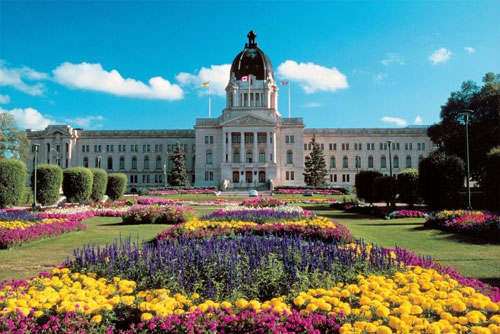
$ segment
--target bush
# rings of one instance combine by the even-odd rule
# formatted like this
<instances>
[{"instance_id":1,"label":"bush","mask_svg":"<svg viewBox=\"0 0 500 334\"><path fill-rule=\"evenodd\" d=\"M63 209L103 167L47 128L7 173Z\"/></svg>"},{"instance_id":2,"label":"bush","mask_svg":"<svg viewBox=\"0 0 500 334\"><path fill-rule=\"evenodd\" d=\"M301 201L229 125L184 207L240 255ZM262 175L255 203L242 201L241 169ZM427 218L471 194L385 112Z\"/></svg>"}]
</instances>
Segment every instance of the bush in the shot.
<instances>
[{"instance_id":1,"label":"bush","mask_svg":"<svg viewBox=\"0 0 500 334\"><path fill-rule=\"evenodd\" d=\"M483 186L485 194L486 200L486 206L491 210L495 210L500 211L500 171L499 173L500 165L500 147L494 147L488 152L485 167L485 174Z\"/></svg>"},{"instance_id":2,"label":"bush","mask_svg":"<svg viewBox=\"0 0 500 334\"><path fill-rule=\"evenodd\" d=\"M373 191L375 195L377 200L381 200L386 202L388 207L393 200L396 189L396 181L394 177L388 176L377 176L373 181Z\"/></svg>"},{"instance_id":3,"label":"bush","mask_svg":"<svg viewBox=\"0 0 500 334\"><path fill-rule=\"evenodd\" d=\"M84 202L88 200L92 192L92 188L93 178L92 174L87 168L79 167L69 168L63 171L63 182L62 186L64 195L66 196L67 202L72 203L79 203Z\"/></svg>"},{"instance_id":4,"label":"bush","mask_svg":"<svg viewBox=\"0 0 500 334\"><path fill-rule=\"evenodd\" d=\"M3 158L0 161L0 208L4 208L8 206L16 205L20 204L23 198L26 178L26 168L23 162L19 160L11 160Z\"/></svg>"},{"instance_id":5,"label":"bush","mask_svg":"<svg viewBox=\"0 0 500 334\"><path fill-rule=\"evenodd\" d=\"M127 178L125 174L121 173L113 173L108 175L108 179L106 193L112 201L117 200L123 196L126 188L127 182Z\"/></svg>"},{"instance_id":6,"label":"bush","mask_svg":"<svg viewBox=\"0 0 500 334\"><path fill-rule=\"evenodd\" d=\"M418 188L418 169L407 169L400 172L397 176L397 192L399 193L400 197L399 197L402 202L407 203L411 208L418 200L419 195Z\"/></svg>"},{"instance_id":7,"label":"bush","mask_svg":"<svg viewBox=\"0 0 500 334\"><path fill-rule=\"evenodd\" d=\"M55 204L59 200L60 194L60 190L62 182L63 177L62 170L59 166L55 165L46 164L42 164L37 167L37 182L36 184L37 188L36 201L44 205L50 205ZM32 174L32 184L34 184L34 174Z\"/></svg>"},{"instance_id":8,"label":"bush","mask_svg":"<svg viewBox=\"0 0 500 334\"><path fill-rule=\"evenodd\" d=\"M106 192L106 191L108 180L107 174L105 170L97 168L92 168L90 170L93 176L93 178L92 191L90 196L90 200L94 202L102 201Z\"/></svg>"},{"instance_id":9,"label":"bush","mask_svg":"<svg viewBox=\"0 0 500 334\"><path fill-rule=\"evenodd\" d=\"M355 178L355 185L358 198L365 201L365 202L372 203L377 199L373 190L373 182L376 177L382 176L381 172L373 171L360 171Z\"/></svg>"},{"instance_id":10,"label":"bush","mask_svg":"<svg viewBox=\"0 0 500 334\"><path fill-rule=\"evenodd\" d=\"M21 202L21 204L26 205L31 205L33 202L34 195L33 193L33 189L30 187L25 187L25 190L23 194L23 198Z\"/></svg>"},{"instance_id":11,"label":"bush","mask_svg":"<svg viewBox=\"0 0 500 334\"><path fill-rule=\"evenodd\" d=\"M456 208L459 204L459 194L464 182L464 162L456 156L448 156L440 152L432 152L429 156L421 161L419 165L419 176L418 181L419 187L422 197L427 205L434 209L447 208Z\"/></svg>"}]
</instances>

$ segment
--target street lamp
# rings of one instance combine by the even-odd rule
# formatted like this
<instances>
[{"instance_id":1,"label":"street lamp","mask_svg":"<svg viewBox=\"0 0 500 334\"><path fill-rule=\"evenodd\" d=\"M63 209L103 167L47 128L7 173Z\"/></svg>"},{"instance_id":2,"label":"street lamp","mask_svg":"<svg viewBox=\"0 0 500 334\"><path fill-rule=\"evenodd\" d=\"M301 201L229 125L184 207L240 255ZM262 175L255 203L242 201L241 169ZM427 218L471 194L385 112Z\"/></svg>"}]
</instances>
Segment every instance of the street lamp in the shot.
<instances>
[{"instance_id":1,"label":"street lamp","mask_svg":"<svg viewBox=\"0 0 500 334\"><path fill-rule=\"evenodd\" d=\"M467 206L467 210L472 210L471 202L470 181L470 174L469 153L469 145L468 132L469 116L475 111L468 109L463 109L465 110L461 110L457 111L465 118L465 123L466 145L466 156L467 176L466 180L467 192L467 199L468 197Z\"/></svg>"},{"instance_id":2,"label":"street lamp","mask_svg":"<svg viewBox=\"0 0 500 334\"><path fill-rule=\"evenodd\" d=\"M389 161L390 169L390 173L391 179L393 175L392 170L392 165L391 148L391 144L394 142L389 140L388 142L387 140L389 155Z\"/></svg>"},{"instance_id":3,"label":"street lamp","mask_svg":"<svg viewBox=\"0 0 500 334\"><path fill-rule=\"evenodd\" d=\"M36 207L37 187L37 177L38 157L38 152L40 145L38 144L34 144L33 147L35 155L34 160L34 182L33 186L34 190L34 195L32 207L33 209Z\"/></svg>"}]
</instances>

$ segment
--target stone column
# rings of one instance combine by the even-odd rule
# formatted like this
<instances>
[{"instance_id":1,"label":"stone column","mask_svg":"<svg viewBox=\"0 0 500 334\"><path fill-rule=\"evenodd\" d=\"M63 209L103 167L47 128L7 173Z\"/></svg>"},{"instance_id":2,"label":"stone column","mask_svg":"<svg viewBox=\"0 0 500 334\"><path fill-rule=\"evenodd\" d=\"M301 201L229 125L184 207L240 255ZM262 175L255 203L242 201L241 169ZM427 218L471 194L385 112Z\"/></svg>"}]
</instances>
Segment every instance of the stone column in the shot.
<instances>
[{"instance_id":1,"label":"stone column","mask_svg":"<svg viewBox=\"0 0 500 334\"><path fill-rule=\"evenodd\" d=\"M222 133L222 156L221 160L223 164L226 163L226 139L227 133L228 132L224 131Z\"/></svg>"},{"instance_id":2,"label":"stone column","mask_svg":"<svg viewBox=\"0 0 500 334\"><path fill-rule=\"evenodd\" d=\"M232 161L232 132L228 132L228 144L227 149L228 159L228 163L231 163Z\"/></svg>"},{"instance_id":3,"label":"stone column","mask_svg":"<svg viewBox=\"0 0 500 334\"><path fill-rule=\"evenodd\" d=\"M244 132L240 132L240 140L241 138L240 147L240 163L245 163L245 143Z\"/></svg>"},{"instance_id":4,"label":"stone column","mask_svg":"<svg viewBox=\"0 0 500 334\"><path fill-rule=\"evenodd\" d=\"M258 163L258 140L257 136L258 132L253 132L254 137L253 150L253 163L256 164Z\"/></svg>"},{"instance_id":5,"label":"stone column","mask_svg":"<svg viewBox=\"0 0 500 334\"><path fill-rule=\"evenodd\" d=\"M277 152L276 147L277 147L276 142L276 132L273 131L272 133L273 139L273 144L272 142L273 148L272 150L273 154L273 163L277 164L276 163L277 159L276 154L277 156Z\"/></svg>"}]
</instances>

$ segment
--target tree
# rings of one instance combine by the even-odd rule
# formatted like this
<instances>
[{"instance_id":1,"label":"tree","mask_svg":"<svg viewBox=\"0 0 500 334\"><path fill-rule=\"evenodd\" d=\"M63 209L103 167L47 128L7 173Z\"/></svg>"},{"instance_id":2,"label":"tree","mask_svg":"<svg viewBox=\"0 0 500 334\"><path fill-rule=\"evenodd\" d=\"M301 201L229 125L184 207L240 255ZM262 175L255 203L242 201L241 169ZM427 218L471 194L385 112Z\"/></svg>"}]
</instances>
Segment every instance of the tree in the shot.
<instances>
[{"instance_id":1,"label":"tree","mask_svg":"<svg viewBox=\"0 0 500 334\"><path fill-rule=\"evenodd\" d=\"M13 115L5 112L0 114L0 158L3 157L19 159L26 162L29 158L30 153L29 150L29 140L27 139L26 132L20 130L15 124L15 119Z\"/></svg>"},{"instance_id":2,"label":"tree","mask_svg":"<svg viewBox=\"0 0 500 334\"><path fill-rule=\"evenodd\" d=\"M355 177L355 182L356 194L359 199L371 204L378 199L373 187L373 182L376 177L382 176L381 172L375 171L360 171Z\"/></svg>"},{"instance_id":3,"label":"tree","mask_svg":"<svg viewBox=\"0 0 500 334\"><path fill-rule=\"evenodd\" d=\"M396 179L391 176L377 176L373 181L372 188L373 186L373 191L376 196L378 200L381 200L386 202L387 207L389 207L393 201L396 188Z\"/></svg>"},{"instance_id":4,"label":"tree","mask_svg":"<svg viewBox=\"0 0 500 334\"><path fill-rule=\"evenodd\" d=\"M320 146L316 141L315 136L312 136L311 142L312 150L310 154L306 159L305 164L305 172L303 173L305 182L308 186L322 186L326 184L326 177L328 173L324 156L324 153Z\"/></svg>"},{"instance_id":5,"label":"tree","mask_svg":"<svg viewBox=\"0 0 500 334\"><path fill-rule=\"evenodd\" d=\"M418 188L418 169L407 169L398 173L397 178L397 189L400 196L401 201L408 204L411 209L418 200L419 195Z\"/></svg>"},{"instance_id":6,"label":"tree","mask_svg":"<svg viewBox=\"0 0 500 334\"><path fill-rule=\"evenodd\" d=\"M451 155L455 155L464 160L466 159L466 148L464 119L458 110L469 109L474 110L469 119L469 136L471 176L476 180L481 180L484 176L484 161L489 150L496 146L500 146L500 74L488 73L484 76L482 87L471 81L464 81L459 92L452 92L446 103L441 108L441 122L428 128L428 135L441 152Z\"/></svg>"},{"instance_id":7,"label":"tree","mask_svg":"<svg viewBox=\"0 0 500 334\"><path fill-rule=\"evenodd\" d=\"M185 165L185 158L181 146L179 142L177 142L174 151L172 158L173 160L173 168L171 174L171 178L170 185L180 187L188 187L189 183L187 177Z\"/></svg>"},{"instance_id":8,"label":"tree","mask_svg":"<svg viewBox=\"0 0 500 334\"><path fill-rule=\"evenodd\" d=\"M499 211L500 209L500 175L499 171L500 167L500 147L495 147L488 152L486 162L484 180L482 185L485 193L485 203L488 208L492 210Z\"/></svg>"}]
</instances>

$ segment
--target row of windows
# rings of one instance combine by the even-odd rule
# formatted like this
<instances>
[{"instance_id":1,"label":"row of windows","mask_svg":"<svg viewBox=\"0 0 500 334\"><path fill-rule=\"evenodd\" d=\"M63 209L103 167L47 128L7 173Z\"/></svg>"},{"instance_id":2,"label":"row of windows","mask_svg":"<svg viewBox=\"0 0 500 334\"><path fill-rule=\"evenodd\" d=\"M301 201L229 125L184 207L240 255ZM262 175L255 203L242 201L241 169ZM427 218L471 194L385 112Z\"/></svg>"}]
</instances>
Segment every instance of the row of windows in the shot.
<instances>
[{"instance_id":1,"label":"row of windows","mask_svg":"<svg viewBox=\"0 0 500 334\"><path fill-rule=\"evenodd\" d=\"M375 150L375 143L365 143L365 150ZM379 143L379 150L388 150L388 142ZM350 143L341 143L341 150L350 150ZM354 150L363 150L363 143L354 143ZM400 143L391 143L391 150L400 150ZM426 148L425 143L417 143L417 150L422 150L423 152ZM337 150L337 143L329 143L329 150ZM413 143L405 143L405 150L413 150ZM312 150L312 147L311 143L305 143L304 146L304 150ZM323 151L324 149L324 144L321 143L320 146Z\"/></svg>"},{"instance_id":2,"label":"row of windows","mask_svg":"<svg viewBox=\"0 0 500 334\"><path fill-rule=\"evenodd\" d=\"M350 182L350 175L348 174L342 174L342 182ZM338 182L337 179L337 174L330 174L330 182Z\"/></svg>"},{"instance_id":3,"label":"row of windows","mask_svg":"<svg viewBox=\"0 0 500 334\"><path fill-rule=\"evenodd\" d=\"M386 156L382 155L380 158L380 168L387 168L387 163ZM412 158L408 155L405 160L405 168L412 168ZM347 156L343 156L342 161L342 168L349 168L349 160ZM399 158L396 154L393 157L393 163L392 168L399 168ZM374 160L373 156L369 156L367 162L367 168L374 168ZM355 158L355 168L362 168L361 157L357 156ZM336 157L331 155L330 160L330 168L336 168ZM419 158L419 163L423 158L422 154Z\"/></svg>"},{"instance_id":4,"label":"row of windows","mask_svg":"<svg viewBox=\"0 0 500 334\"><path fill-rule=\"evenodd\" d=\"M294 143L294 137L293 135L289 136L287 136L289 135L285 136L285 143Z\"/></svg>"},{"instance_id":5,"label":"row of windows","mask_svg":"<svg viewBox=\"0 0 500 334\"><path fill-rule=\"evenodd\" d=\"M286 171L285 174L285 179L288 180L294 180L294 171Z\"/></svg>"},{"instance_id":6,"label":"row of windows","mask_svg":"<svg viewBox=\"0 0 500 334\"><path fill-rule=\"evenodd\" d=\"M163 152L163 144L154 144L154 152ZM152 145L148 144L143 144L142 152L151 152ZM139 145L135 144L130 144L130 152L139 152ZM126 144L118 144L118 152L126 152ZM167 152L172 152L175 150L176 144L167 144ZM114 152L114 145L109 143L106 147L106 152ZM82 152L90 152L90 145L82 145ZM102 145L94 145L94 152L102 152ZM181 144L181 148L184 152L188 152L187 151L188 144ZM213 144L213 136L210 136L210 144ZM195 152L195 146L196 145L192 144L192 152ZM206 139L206 143L208 143L207 138Z\"/></svg>"},{"instance_id":7,"label":"row of windows","mask_svg":"<svg viewBox=\"0 0 500 334\"><path fill-rule=\"evenodd\" d=\"M155 175L154 176L154 183L159 184L163 184L163 179L164 181L163 175L159 174ZM130 178L130 184L137 184L138 182L138 175L130 175L129 180ZM142 176L142 183L150 183L150 181L151 179L149 174L145 174L143 175Z\"/></svg>"},{"instance_id":8,"label":"row of windows","mask_svg":"<svg viewBox=\"0 0 500 334\"><path fill-rule=\"evenodd\" d=\"M240 144L241 142L241 134L237 133L233 133L232 135L231 133L231 140L232 144ZM244 139L246 144L252 144L254 141L254 134L252 133L245 133L244 135ZM267 141L267 133L257 133L257 142L260 143L266 143ZM228 144L228 139L226 136L226 144ZM272 143L272 137L270 137L270 143Z\"/></svg>"},{"instance_id":9,"label":"row of windows","mask_svg":"<svg viewBox=\"0 0 500 334\"><path fill-rule=\"evenodd\" d=\"M259 181L257 182L262 183L266 182L266 176L265 171L237 171L233 171L233 177L232 179L233 183L238 183L243 182L244 179L246 183L252 183L255 181ZM241 177L240 179L240 175L241 173Z\"/></svg>"},{"instance_id":10,"label":"row of windows","mask_svg":"<svg viewBox=\"0 0 500 334\"><path fill-rule=\"evenodd\" d=\"M214 142L214 137L212 136L205 136L205 144L213 144Z\"/></svg>"},{"instance_id":11,"label":"row of windows","mask_svg":"<svg viewBox=\"0 0 500 334\"><path fill-rule=\"evenodd\" d=\"M155 169L159 170L163 168L168 167L168 169L171 169L173 165L173 161L172 157L169 157L168 166L163 165L161 156L157 156L155 162ZM148 156L145 156L143 162L143 170L150 170L150 160ZM107 159L107 163L106 168L109 170L113 170L113 157L109 156ZM120 157L119 162L119 170L125 170L125 157ZM137 169L137 157L132 157L131 164L131 169ZM99 168L102 166L100 157L96 157L94 167ZM84 156L82 165L87 168L89 167L89 158ZM193 157L193 167L194 165L195 157ZM184 159L185 163L186 165L186 159Z\"/></svg>"},{"instance_id":12,"label":"row of windows","mask_svg":"<svg viewBox=\"0 0 500 334\"><path fill-rule=\"evenodd\" d=\"M206 154L205 164L208 165L212 165L213 163L213 154L211 151L207 151ZM250 149L246 153L245 159L245 163L253 163L253 153ZM236 149L233 153L233 163L240 163L240 151ZM265 163L266 161L265 156L265 152L263 151L259 151L258 158L258 163ZM293 162L293 153L291 150L287 151L287 164L292 164ZM270 156L270 160L272 160L272 153ZM226 162L228 157L226 153Z\"/></svg>"}]
</instances>

